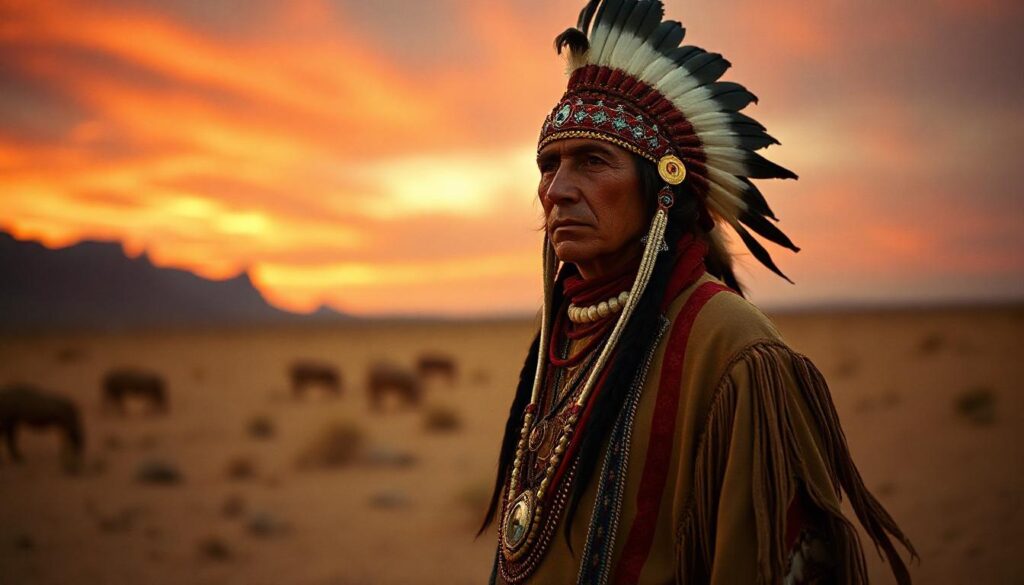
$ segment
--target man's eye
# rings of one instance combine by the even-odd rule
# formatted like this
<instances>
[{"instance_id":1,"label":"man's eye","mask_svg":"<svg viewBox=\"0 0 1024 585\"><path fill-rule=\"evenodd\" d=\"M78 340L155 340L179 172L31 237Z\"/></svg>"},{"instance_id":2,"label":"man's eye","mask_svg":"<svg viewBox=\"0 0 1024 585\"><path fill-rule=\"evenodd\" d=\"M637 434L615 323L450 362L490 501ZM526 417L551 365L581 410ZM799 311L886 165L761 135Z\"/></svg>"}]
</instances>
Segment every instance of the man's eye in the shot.
<instances>
[{"instance_id":1,"label":"man's eye","mask_svg":"<svg viewBox=\"0 0 1024 585\"><path fill-rule=\"evenodd\" d=\"M552 162L548 161L549 162L543 162L538 165L538 167L541 173L544 174L557 170L557 163Z\"/></svg>"},{"instance_id":2,"label":"man's eye","mask_svg":"<svg viewBox=\"0 0 1024 585\"><path fill-rule=\"evenodd\" d=\"M586 165L591 166L596 166L605 164L605 162L602 158L595 156L588 156L584 161Z\"/></svg>"}]
</instances>

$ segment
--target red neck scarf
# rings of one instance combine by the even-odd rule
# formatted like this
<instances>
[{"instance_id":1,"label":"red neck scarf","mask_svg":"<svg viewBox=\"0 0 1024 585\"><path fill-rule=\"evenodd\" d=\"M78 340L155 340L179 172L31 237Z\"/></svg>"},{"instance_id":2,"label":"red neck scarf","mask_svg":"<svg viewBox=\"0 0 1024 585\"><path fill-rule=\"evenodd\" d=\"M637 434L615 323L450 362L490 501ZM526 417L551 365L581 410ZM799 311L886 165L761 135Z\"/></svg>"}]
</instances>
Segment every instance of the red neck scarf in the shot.
<instances>
[{"instance_id":1,"label":"red neck scarf","mask_svg":"<svg viewBox=\"0 0 1024 585\"><path fill-rule=\"evenodd\" d=\"M618 318L618 312L585 324L573 323L567 319L568 304L584 307L594 305L631 289L636 277L640 262L639 256L619 272L597 278L585 279L577 273L568 276L563 282L563 304L557 310L554 321L549 349L549 361L556 367L574 366L598 346ZM677 243L672 259L674 267L660 308L664 311L674 298L699 278L705 271L704 259L708 248L706 243L690 234L684 234ZM565 339L576 340L590 337L586 346L567 358L561 358L559 348Z\"/></svg>"}]
</instances>

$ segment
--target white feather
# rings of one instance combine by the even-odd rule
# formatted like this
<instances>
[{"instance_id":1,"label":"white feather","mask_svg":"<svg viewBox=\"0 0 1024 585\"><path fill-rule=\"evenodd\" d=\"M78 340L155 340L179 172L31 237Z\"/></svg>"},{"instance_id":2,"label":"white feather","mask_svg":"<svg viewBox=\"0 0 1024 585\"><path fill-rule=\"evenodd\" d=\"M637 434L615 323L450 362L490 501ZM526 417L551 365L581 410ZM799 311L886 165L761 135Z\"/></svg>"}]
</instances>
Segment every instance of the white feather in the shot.
<instances>
[{"instance_id":1,"label":"white feather","mask_svg":"<svg viewBox=\"0 0 1024 585\"><path fill-rule=\"evenodd\" d=\"M575 70L585 66L589 63L590 49L582 54L570 51L567 58L566 69L566 74L571 75Z\"/></svg>"},{"instance_id":2,"label":"white feather","mask_svg":"<svg viewBox=\"0 0 1024 585\"><path fill-rule=\"evenodd\" d=\"M607 24L602 23L594 28L591 35L589 55L592 63L597 64L607 39L610 28Z\"/></svg>"},{"instance_id":3,"label":"white feather","mask_svg":"<svg viewBox=\"0 0 1024 585\"><path fill-rule=\"evenodd\" d=\"M742 199L742 195L746 190L746 184L733 174L724 172L714 167L706 167L709 182L710 181L715 182L721 185L728 191L733 194L738 198Z\"/></svg>"},{"instance_id":4,"label":"white feather","mask_svg":"<svg viewBox=\"0 0 1024 585\"><path fill-rule=\"evenodd\" d=\"M629 33L624 32L621 28L611 28L608 35L608 38L603 48L601 56L601 64L612 68L616 68L613 64L613 58L615 54L615 50L622 38L630 36Z\"/></svg>"},{"instance_id":5,"label":"white feather","mask_svg":"<svg viewBox=\"0 0 1024 585\"><path fill-rule=\"evenodd\" d=\"M746 159L746 153L744 150L734 147L709 146L704 149L708 157L716 157L716 159L727 160L734 162L741 163Z\"/></svg>"},{"instance_id":6,"label":"white feather","mask_svg":"<svg viewBox=\"0 0 1024 585\"><path fill-rule=\"evenodd\" d=\"M709 112L689 118L690 123L701 132L726 131L731 130L731 120L725 112L717 111L715 112Z\"/></svg>"},{"instance_id":7,"label":"white feather","mask_svg":"<svg viewBox=\"0 0 1024 585\"><path fill-rule=\"evenodd\" d=\"M654 59L639 73L639 78L650 86L655 87L662 78L674 69L675 65L671 60L659 55ZM653 53L653 50L647 49Z\"/></svg>"},{"instance_id":8,"label":"white feather","mask_svg":"<svg viewBox=\"0 0 1024 585\"><path fill-rule=\"evenodd\" d=\"M707 202L714 215L716 215L731 225L735 225L737 222L737 213L726 205L719 201L714 196L708 196Z\"/></svg>"},{"instance_id":9,"label":"white feather","mask_svg":"<svg viewBox=\"0 0 1024 585\"><path fill-rule=\"evenodd\" d=\"M630 32L623 32L618 39L609 62L611 67L622 70L628 73L632 74L628 68L629 63L635 55L636 50L641 46L644 40Z\"/></svg>"},{"instance_id":10,"label":"white feather","mask_svg":"<svg viewBox=\"0 0 1024 585\"><path fill-rule=\"evenodd\" d=\"M639 79L642 79L643 71L651 64L657 60L660 54L652 48L646 42L642 42L635 50L629 61L623 69Z\"/></svg>"},{"instance_id":11,"label":"white feather","mask_svg":"<svg viewBox=\"0 0 1024 585\"><path fill-rule=\"evenodd\" d=\"M731 173L738 176L746 176L748 175L746 167L741 163L716 157L708 156L704 165L709 168L714 168L723 172Z\"/></svg>"},{"instance_id":12,"label":"white feather","mask_svg":"<svg viewBox=\"0 0 1024 585\"><path fill-rule=\"evenodd\" d=\"M737 217L741 211L746 210L747 206L743 200L731 193L715 182L709 180L709 199L717 202L722 209L729 212L729 216Z\"/></svg>"},{"instance_id":13,"label":"white feather","mask_svg":"<svg viewBox=\"0 0 1024 585\"><path fill-rule=\"evenodd\" d=\"M720 111L721 109L717 103L713 100L710 91L704 86L700 86L672 99L673 104L683 112L688 118L709 112Z\"/></svg>"},{"instance_id":14,"label":"white feather","mask_svg":"<svg viewBox=\"0 0 1024 585\"><path fill-rule=\"evenodd\" d=\"M737 147L739 142L737 136L732 132L725 130L715 130L713 131L704 131L699 133L701 141L705 146L712 147L728 147L733 148Z\"/></svg>"},{"instance_id":15,"label":"white feather","mask_svg":"<svg viewBox=\"0 0 1024 585\"><path fill-rule=\"evenodd\" d=\"M670 100L675 101L681 96L696 88L698 84L698 80L683 68L676 68L664 77L659 83L660 91Z\"/></svg>"}]
</instances>

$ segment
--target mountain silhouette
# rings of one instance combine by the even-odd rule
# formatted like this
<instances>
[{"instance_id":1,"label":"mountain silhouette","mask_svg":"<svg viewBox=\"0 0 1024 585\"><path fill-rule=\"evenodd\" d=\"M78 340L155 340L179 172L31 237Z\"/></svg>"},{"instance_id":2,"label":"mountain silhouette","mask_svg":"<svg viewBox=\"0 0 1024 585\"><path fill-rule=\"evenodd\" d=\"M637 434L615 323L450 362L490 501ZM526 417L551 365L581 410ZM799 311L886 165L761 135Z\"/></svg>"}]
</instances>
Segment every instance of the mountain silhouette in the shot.
<instances>
[{"instance_id":1,"label":"mountain silhouette","mask_svg":"<svg viewBox=\"0 0 1024 585\"><path fill-rule=\"evenodd\" d=\"M116 242L84 241L61 249L50 249L37 242L19 240L4 232L0 234L0 330L53 329L57 328L116 329L143 327L268 324L333 320L346 316L323 306L311 315L291 313L270 305L252 283L247 272L226 280L209 280L186 270L154 266L145 253L133 259L127 256L121 244Z\"/></svg>"}]
</instances>

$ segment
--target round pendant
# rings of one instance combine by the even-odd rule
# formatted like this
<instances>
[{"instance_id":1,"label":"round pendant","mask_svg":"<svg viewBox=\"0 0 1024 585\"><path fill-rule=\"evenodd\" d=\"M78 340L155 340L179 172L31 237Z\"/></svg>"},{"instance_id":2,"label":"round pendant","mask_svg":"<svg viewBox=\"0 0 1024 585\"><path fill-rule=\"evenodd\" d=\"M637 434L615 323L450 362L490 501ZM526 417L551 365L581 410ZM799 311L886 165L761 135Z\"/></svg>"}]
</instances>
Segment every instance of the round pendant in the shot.
<instances>
[{"instance_id":1,"label":"round pendant","mask_svg":"<svg viewBox=\"0 0 1024 585\"><path fill-rule=\"evenodd\" d=\"M530 433L528 439L528 449L535 452L542 444L546 435L548 425L547 422L542 420L535 424L534 427Z\"/></svg>"},{"instance_id":2,"label":"round pendant","mask_svg":"<svg viewBox=\"0 0 1024 585\"><path fill-rule=\"evenodd\" d=\"M530 489L518 496L507 512L503 524L503 536L504 546L511 551L516 549L524 543L528 534L532 522L535 504L534 495Z\"/></svg>"},{"instance_id":3,"label":"round pendant","mask_svg":"<svg viewBox=\"0 0 1024 585\"><path fill-rule=\"evenodd\" d=\"M659 160L658 167L660 177L667 183L671 185L678 185L684 181L686 174L686 169L684 164L679 158L674 155L669 154L664 156Z\"/></svg>"}]
</instances>

